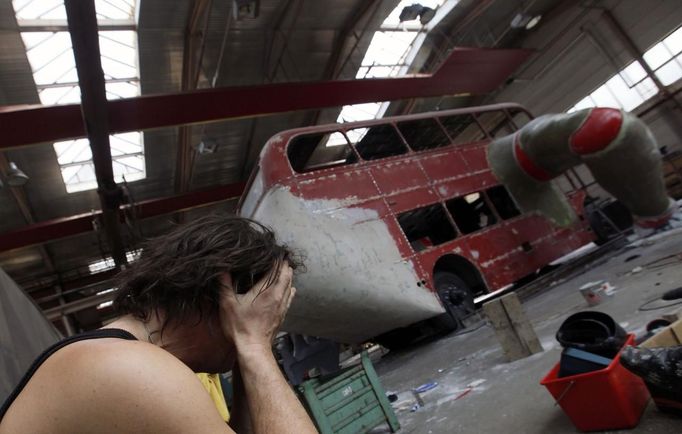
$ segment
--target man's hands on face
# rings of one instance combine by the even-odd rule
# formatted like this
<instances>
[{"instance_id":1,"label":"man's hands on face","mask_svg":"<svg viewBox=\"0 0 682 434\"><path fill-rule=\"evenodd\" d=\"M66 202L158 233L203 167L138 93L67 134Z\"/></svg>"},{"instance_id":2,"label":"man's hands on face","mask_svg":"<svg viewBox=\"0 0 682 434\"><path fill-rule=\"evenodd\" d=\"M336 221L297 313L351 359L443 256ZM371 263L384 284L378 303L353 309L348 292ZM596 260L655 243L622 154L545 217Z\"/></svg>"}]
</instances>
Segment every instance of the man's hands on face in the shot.
<instances>
[{"instance_id":1,"label":"man's hands on face","mask_svg":"<svg viewBox=\"0 0 682 434\"><path fill-rule=\"evenodd\" d=\"M246 294L236 294L233 288L231 277L226 273L221 277L222 291L221 296L220 317L222 329L227 338L233 341L238 353L254 351L266 351L271 354L271 345L295 294L295 289L291 286L293 271L289 264L285 262L281 265L279 273L270 287L266 288L267 276L260 280Z\"/></svg>"},{"instance_id":2,"label":"man's hands on face","mask_svg":"<svg viewBox=\"0 0 682 434\"><path fill-rule=\"evenodd\" d=\"M222 276L221 281L222 285L220 313L221 325L226 338L232 340L236 346L241 382L250 414L250 423L240 424L241 430L250 426L253 433L277 433L318 434L316 428L281 372L273 355L272 344L296 291L291 285L293 271L285 260L272 286L265 288L266 279L261 280L245 294L236 294L229 275ZM235 405L239 405L237 397L238 388L235 388ZM236 380L235 386L240 387Z\"/></svg>"}]
</instances>

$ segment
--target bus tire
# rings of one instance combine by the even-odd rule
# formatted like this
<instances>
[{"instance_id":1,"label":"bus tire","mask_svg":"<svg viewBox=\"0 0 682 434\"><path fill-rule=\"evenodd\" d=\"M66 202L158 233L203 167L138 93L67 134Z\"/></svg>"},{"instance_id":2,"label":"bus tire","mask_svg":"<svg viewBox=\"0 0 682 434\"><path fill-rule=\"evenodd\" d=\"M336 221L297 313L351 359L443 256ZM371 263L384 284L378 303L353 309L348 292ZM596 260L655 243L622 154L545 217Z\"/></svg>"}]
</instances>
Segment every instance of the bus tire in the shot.
<instances>
[{"instance_id":1,"label":"bus tire","mask_svg":"<svg viewBox=\"0 0 682 434\"><path fill-rule=\"evenodd\" d=\"M453 273L445 271L439 271L434 274L434 283L438 296L446 310L446 312L431 319L431 323L440 331L446 333L455 331L464 328L464 319L475 312L474 298L471 289L460 277Z\"/></svg>"}]
</instances>

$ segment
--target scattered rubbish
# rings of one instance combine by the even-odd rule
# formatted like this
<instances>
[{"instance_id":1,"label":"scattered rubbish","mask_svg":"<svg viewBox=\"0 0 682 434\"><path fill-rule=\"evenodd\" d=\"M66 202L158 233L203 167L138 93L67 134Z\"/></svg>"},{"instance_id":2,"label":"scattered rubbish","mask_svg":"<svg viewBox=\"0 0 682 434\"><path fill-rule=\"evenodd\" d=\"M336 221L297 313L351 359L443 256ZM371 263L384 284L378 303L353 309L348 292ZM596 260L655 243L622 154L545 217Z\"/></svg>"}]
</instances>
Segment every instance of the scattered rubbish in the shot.
<instances>
[{"instance_id":1,"label":"scattered rubbish","mask_svg":"<svg viewBox=\"0 0 682 434\"><path fill-rule=\"evenodd\" d=\"M419 393L423 393L433 389L437 387L439 383L435 382L430 382L422 385L414 389L414 392Z\"/></svg>"},{"instance_id":2,"label":"scattered rubbish","mask_svg":"<svg viewBox=\"0 0 682 434\"><path fill-rule=\"evenodd\" d=\"M457 395L454 399L455 401L460 399L469 394L474 388L475 387L467 387L464 391Z\"/></svg>"},{"instance_id":3,"label":"scattered rubbish","mask_svg":"<svg viewBox=\"0 0 682 434\"><path fill-rule=\"evenodd\" d=\"M595 306L599 304L603 301L603 296L609 296L613 295L615 288L607 281L601 281L589 282L580 287L579 289L582 295L586 300L589 306Z\"/></svg>"},{"instance_id":4,"label":"scattered rubbish","mask_svg":"<svg viewBox=\"0 0 682 434\"><path fill-rule=\"evenodd\" d=\"M624 262L629 262L642 256L640 254L636 254L631 256L630 256L626 258Z\"/></svg>"},{"instance_id":5,"label":"scattered rubbish","mask_svg":"<svg viewBox=\"0 0 682 434\"><path fill-rule=\"evenodd\" d=\"M479 379L470 383L467 387L471 387L474 388L486 382L486 380L484 379Z\"/></svg>"},{"instance_id":6,"label":"scattered rubbish","mask_svg":"<svg viewBox=\"0 0 682 434\"><path fill-rule=\"evenodd\" d=\"M652 335L656 333L662 329L670 325L672 323L668 320L663 318L658 318L649 322L646 327L647 332L653 333L652 334Z\"/></svg>"},{"instance_id":7,"label":"scattered rubbish","mask_svg":"<svg viewBox=\"0 0 682 434\"><path fill-rule=\"evenodd\" d=\"M631 270L632 275L633 274L636 274L642 271L643 271L643 267L639 266L636 267Z\"/></svg>"},{"instance_id":8,"label":"scattered rubbish","mask_svg":"<svg viewBox=\"0 0 682 434\"><path fill-rule=\"evenodd\" d=\"M425 404L419 393L413 391L413 394L417 404L421 407L423 407Z\"/></svg>"},{"instance_id":9,"label":"scattered rubbish","mask_svg":"<svg viewBox=\"0 0 682 434\"><path fill-rule=\"evenodd\" d=\"M660 282L656 282L655 285L656 286L660 286Z\"/></svg>"},{"instance_id":10,"label":"scattered rubbish","mask_svg":"<svg viewBox=\"0 0 682 434\"><path fill-rule=\"evenodd\" d=\"M397 401L398 399L398 395L394 393L387 393L387 397L389 401L390 402L392 403Z\"/></svg>"},{"instance_id":11,"label":"scattered rubbish","mask_svg":"<svg viewBox=\"0 0 682 434\"><path fill-rule=\"evenodd\" d=\"M682 261L682 253L676 253L674 254L668 255L657 259L648 263L644 265L645 268L650 269L654 269L663 268L669 266L674 265Z\"/></svg>"},{"instance_id":12,"label":"scattered rubbish","mask_svg":"<svg viewBox=\"0 0 682 434\"><path fill-rule=\"evenodd\" d=\"M419 403L415 404L411 407L410 411L413 412L419 411L418 410L422 407L418 404Z\"/></svg>"},{"instance_id":13,"label":"scattered rubbish","mask_svg":"<svg viewBox=\"0 0 682 434\"><path fill-rule=\"evenodd\" d=\"M396 401L390 401L393 408L398 413L410 410L415 403L422 405L423 401L415 399L415 393L411 391L406 391L404 392L395 393L396 397Z\"/></svg>"},{"instance_id":14,"label":"scattered rubbish","mask_svg":"<svg viewBox=\"0 0 682 434\"><path fill-rule=\"evenodd\" d=\"M440 373L444 372L444 369L438 369L438 373Z\"/></svg>"}]
</instances>

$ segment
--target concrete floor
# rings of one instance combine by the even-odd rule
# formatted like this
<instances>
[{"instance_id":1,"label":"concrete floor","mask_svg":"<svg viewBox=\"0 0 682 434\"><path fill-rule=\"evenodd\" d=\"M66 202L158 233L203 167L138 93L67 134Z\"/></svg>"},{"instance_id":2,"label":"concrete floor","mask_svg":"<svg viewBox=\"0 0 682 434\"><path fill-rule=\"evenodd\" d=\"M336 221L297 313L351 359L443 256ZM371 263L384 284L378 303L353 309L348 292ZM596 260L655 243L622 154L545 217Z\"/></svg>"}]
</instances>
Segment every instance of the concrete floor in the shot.
<instances>
[{"instance_id":1,"label":"concrete floor","mask_svg":"<svg viewBox=\"0 0 682 434\"><path fill-rule=\"evenodd\" d=\"M614 253L589 270L561 283L525 303L524 307L544 348L544 352L512 363L505 362L493 330L482 322L477 330L459 336L451 335L398 352L388 354L375 365L386 390L398 393L399 399L394 405L402 428L399 433L525 433L573 433L577 431L547 391L539 382L559 359L560 348L554 336L562 321L571 314L589 308L577 289L587 282L605 279L617 288L615 294L594 309L608 313L629 332L643 334L647 323L663 314L676 312L681 306L648 312L637 311L640 305L668 290L682 285L682 262L678 261L656 268L643 266L662 257L682 251L682 231L676 230L664 236L657 236L637 247L631 245ZM682 433L682 419L659 412L650 401L638 427L631 430L609 432L656 433ZM432 381L439 383L436 388L421 395L424 405L415 411L411 410L415 402L411 389ZM627 263L625 259L634 255L642 256ZM638 266L644 267L641 272L631 272ZM372 432L387 432L384 427Z\"/></svg>"}]
</instances>

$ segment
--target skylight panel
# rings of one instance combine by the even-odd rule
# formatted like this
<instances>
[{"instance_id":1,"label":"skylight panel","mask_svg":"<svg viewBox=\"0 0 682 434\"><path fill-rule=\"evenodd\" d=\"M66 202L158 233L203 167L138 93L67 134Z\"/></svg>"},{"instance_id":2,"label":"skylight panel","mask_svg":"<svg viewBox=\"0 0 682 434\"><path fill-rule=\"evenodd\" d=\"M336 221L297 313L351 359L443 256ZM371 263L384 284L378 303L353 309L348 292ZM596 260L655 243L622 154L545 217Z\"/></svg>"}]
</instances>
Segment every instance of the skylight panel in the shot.
<instances>
[{"instance_id":1,"label":"skylight panel","mask_svg":"<svg viewBox=\"0 0 682 434\"><path fill-rule=\"evenodd\" d=\"M19 26L30 26L21 32L40 100L45 105L80 103L80 91L70 35L67 30L67 22L63 0L12 0ZM133 30L100 30L99 37L102 68L104 72L106 95L108 100L140 96L139 71L137 57L137 33ZM54 147L67 192L74 192L96 188L97 184L88 139L79 139L54 143ZM142 133L138 132L110 135L112 166L116 182L140 180L146 176ZM134 27L135 5L134 0L94 0L99 27L106 28L108 24L115 24L118 28L121 23ZM53 31L55 26L60 31Z\"/></svg>"},{"instance_id":2,"label":"skylight panel","mask_svg":"<svg viewBox=\"0 0 682 434\"><path fill-rule=\"evenodd\" d=\"M50 20L54 19L61 20L66 20L66 12L63 4L63 0L13 0L13 5L15 10L16 16L18 20L37 19Z\"/></svg>"},{"instance_id":3,"label":"skylight panel","mask_svg":"<svg viewBox=\"0 0 682 434\"><path fill-rule=\"evenodd\" d=\"M356 78L362 79L394 77L400 75L409 67L408 56L411 50L418 49L424 39L416 43L418 34L427 31L419 24L410 23L409 30L407 23L400 23L399 16L404 7L414 4L414 0L403 0L392 11L383 22L380 30L375 32L361 64L356 74ZM336 122L347 122L372 119L380 117L387 107L387 103L367 104L344 106ZM445 0L426 0L419 3L425 6L435 9L442 5Z\"/></svg>"},{"instance_id":4,"label":"skylight panel","mask_svg":"<svg viewBox=\"0 0 682 434\"><path fill-rule=\"evenodd\" d=\"M111 269L115 268L115 262L111 256L106 256L108 257L91 262L88 266L90 273L94 273ZM138 259L142 252L142 249L132 250L126 251L126 259L128 263L132 263ZM110 291L104 291L98 294L106 293Z\"/></svg>"}]
</instances>

